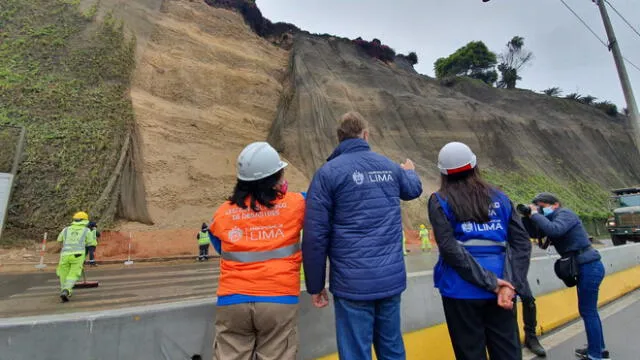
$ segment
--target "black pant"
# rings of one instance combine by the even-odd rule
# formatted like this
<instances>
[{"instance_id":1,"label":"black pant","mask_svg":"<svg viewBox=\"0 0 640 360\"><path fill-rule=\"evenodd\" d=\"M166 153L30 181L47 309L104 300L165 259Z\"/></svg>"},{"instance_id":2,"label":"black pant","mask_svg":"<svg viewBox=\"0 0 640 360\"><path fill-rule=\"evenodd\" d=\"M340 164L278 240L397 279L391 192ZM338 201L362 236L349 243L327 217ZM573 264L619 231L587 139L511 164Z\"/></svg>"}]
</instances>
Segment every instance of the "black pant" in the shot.
<instances>
[{"instance_id":1,"label":"black pant","mask_svg":"<svg viewBox=\"0 0 640 360\"><path fill-rule=\"evenodd\" d=\"M95 254L96 246L86 246L86 255L90 256L89 257L89 263L95 263Z\"/></svg>"},{"instance_id":2,"label":"black pant","mask_svg":"<svg viewBox=\"0 0 640 360\"><path fill-rule=\"evenodd\" d=\"M522 303L523 317L524 329L525 335L532 336L536 336L537 318L537 311L534 297L528 297L522 296L521 299ZM515 304L514 305L514 309L516 309Z\"/></svg>"},{"instance_id":3,"label":"black pant","mask_svg":"<svg viewBox=\"0 0 640 360\"><path fill-rule=\"evenodd\" d=\"M209 244L205 245L199 245L199 259L204 260L204 259L208 259L209 245Z\"/></svg>"},{"instance_id":4,"label":"black pant","mask_svg":"<svg viewBox=\"0 0 640 360\"><path fill-rule=\"evenodd\" d=\"M455 354L457 360L487 360L487 350L491 360L522 360L521 349L518 338L518 329L514 312L500 308L495 299L481 300L456 299L443 297L443 304L448 328Z\"/></svg>"}]
</instances>

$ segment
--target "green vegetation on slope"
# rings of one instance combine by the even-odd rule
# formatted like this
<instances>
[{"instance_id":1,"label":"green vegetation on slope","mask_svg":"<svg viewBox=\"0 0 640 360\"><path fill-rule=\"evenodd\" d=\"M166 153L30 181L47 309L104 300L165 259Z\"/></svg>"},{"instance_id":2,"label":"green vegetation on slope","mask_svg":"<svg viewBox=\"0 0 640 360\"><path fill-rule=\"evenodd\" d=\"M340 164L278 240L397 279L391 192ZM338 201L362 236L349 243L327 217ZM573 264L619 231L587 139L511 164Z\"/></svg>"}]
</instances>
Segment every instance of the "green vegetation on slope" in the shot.
<instances>
[{"instance_id":1,"label":"green vegetation on slope","mask_svg":"<svg viewBox=\"0 0 640 360\"><path fill-rule=\"evenodd\" d=\"M97 3L84 12L79 11L79 0L1 0L0 5L0 125L24 125L27 129L27 143L9 213L8 230L11 237L39 234L48 229L54 229L68 222L70 216L74 211L90 209L103 190L116 164L127 131L133 123L133 113L128 91L134 60L135 41L126 39L122 25L108 15L99 22L95 22ZM16 144L2 144L3 149Z\"/></svg>"},{"instance_id":2,"label":"green vegetation on slope","mask_svg":"<svg viewBox=\"0 0 640 360\"><path fill-rule=\"evenodd\" d=\"M535 173L522 170L515 172L510 172L493 169L483 169L483 176L491 183L497 186L510 196L514 203L520 203L529 204L536 194L545 191L551 192L557 195L565 206L573 210L585 221L603 221L607 219L609 213L608 206L609 193L599 185L590 182L573 180L574 181L563 182L541 173Z\"/></svg>"}]
</instances>

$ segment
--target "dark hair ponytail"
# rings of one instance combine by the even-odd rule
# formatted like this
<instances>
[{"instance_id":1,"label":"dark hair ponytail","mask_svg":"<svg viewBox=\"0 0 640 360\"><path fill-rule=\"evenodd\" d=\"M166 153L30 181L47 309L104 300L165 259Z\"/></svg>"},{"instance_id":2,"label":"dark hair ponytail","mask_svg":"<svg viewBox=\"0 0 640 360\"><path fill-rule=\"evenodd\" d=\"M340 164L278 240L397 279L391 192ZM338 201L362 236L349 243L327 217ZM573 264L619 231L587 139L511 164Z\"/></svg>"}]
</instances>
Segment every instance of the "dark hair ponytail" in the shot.
<instances>
[{"instance_id":1,"label":"dark hair ponytail","mask_svg":"<svg viewBox=\"0 0 640 360\"><path fill-rule=\"evenodd\" d=\"M283 175L283 170L280 171L266 178L255 181L249 181L237 180L237 182L232 195L228 199L229 202L243 209L247 209L249 207L256 212L260 211L258 204L268 208L273 208L273 202L277 199L280 194L275 188L275 187ZM249 198L249 205L247 205L247 198Z\"/></svg>"},{"instance_id":2,"label":"dark hair ponytail","mask_svg":"<svg viewBox=\"0 0 640 360\"><path fill-rule=\"evenodd\" d=\"M485 223L489 222L489 211L496 188L484 181L480 176L478 168L477 167L472 170L457 174L445 175L441 175L441 186L439 193L445 197L453 212L456 217L457 221L462 222L470 221L478 223Z\"/></svg>"}]
</instances>

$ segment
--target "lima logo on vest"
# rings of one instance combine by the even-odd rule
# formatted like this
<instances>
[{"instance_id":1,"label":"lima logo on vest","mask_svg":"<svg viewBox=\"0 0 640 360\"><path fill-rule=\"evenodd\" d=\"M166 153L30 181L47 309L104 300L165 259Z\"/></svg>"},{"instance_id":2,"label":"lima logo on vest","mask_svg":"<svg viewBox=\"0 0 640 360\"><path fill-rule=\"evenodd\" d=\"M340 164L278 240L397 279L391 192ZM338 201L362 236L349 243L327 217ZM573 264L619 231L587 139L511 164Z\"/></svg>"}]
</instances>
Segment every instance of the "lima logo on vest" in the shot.
<instances>
[{"instance_id":1,"label":"lima logo on vest","mask_svg":"<svg viewBox=\"0 0 640 360\"><path fill-rule=\"evenodd\" d=\"M488 223L483 223L477 224L470 222L464 222L461 226L463 232L468 233L474 231L474 230L478 232L493 231L504 230L501 220L492 220Z\"/></svg>"},{"instance_id":2,"label":"lima logo on vest","mask_svg":"<svg viewBox=\"0 0 640 360\"><path fill-rule=\"evenodd\" d=\"M356 170L353 174L352 176L353 180L356 184L357 185L362 185L364 182L364 174Z\"/></svg>"},{"instance_id":3,"label":"lima logo on vest","mask_svg":"<svg viewBox=\"0 0 640 360\"><path fill-rule=\"evenodd\" d=\"M238 227L234 227L228 234L229 240L233 243L234 243L242 239L243 235L243 231L239 228Z\"/></svg>"}]
</instances>

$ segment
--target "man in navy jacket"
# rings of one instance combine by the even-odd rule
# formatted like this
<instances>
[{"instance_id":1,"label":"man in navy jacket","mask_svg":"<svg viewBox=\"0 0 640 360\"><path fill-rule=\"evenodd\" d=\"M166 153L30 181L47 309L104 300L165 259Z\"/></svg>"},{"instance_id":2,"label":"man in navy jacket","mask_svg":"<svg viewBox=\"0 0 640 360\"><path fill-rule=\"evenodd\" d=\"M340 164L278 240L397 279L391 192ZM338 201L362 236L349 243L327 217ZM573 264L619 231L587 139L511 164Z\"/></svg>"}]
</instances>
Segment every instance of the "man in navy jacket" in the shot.
<instances>
[{"instance_id":1,"label":"man in navy jacket","mask_svg":"<svg viewBox=\"0 0 640 360\"><path fill-rule=\"evenodd\" d=\"M330 261L330 290L334 296L336 331L339 355L342 360L356 359L361 360L371 359L371 345L375 348L377 358L381 360L406 359L402 337L400 315L400 297L406 286L406 273L402 248L403 233L400 202L416 199L422 192L422 184L410 159L400 165L372 151L368 143L369 134L366 121L359 113L349 112L342 117L337 133L340 143L328 160L316 173L308 191L302 251L307 290L312 296L314 306L320 308L329 304L325 287L326 259Z\"/></svg>"}]
</instances>

